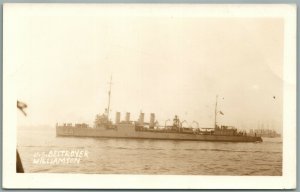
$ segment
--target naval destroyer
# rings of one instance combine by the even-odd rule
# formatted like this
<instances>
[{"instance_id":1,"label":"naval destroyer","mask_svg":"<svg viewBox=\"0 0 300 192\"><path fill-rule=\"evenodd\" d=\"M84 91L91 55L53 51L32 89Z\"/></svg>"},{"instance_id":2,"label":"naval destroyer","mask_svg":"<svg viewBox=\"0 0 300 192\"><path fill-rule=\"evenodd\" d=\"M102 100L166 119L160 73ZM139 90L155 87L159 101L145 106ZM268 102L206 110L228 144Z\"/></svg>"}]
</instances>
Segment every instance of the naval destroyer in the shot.
<instances>
[{"instance_id":1,"label":"naval destroyer","mask_svg":"<svg viewBox=\"0 0 300 192\"><path fill-rule=\"evenodd\" d=\"M176 140L205 141L241 142L262 142L262 138L256 135L252 136L245 134L247 133L238 132L237 128L229 126L217 125L217 114L223 112L217 111L217 103L218 99L216 97L215 112L215 123L213 128L196 128L184 127L178 116L176 114L173 120L173 124L169 126L165 125L164 127L158 126L158 124L155 120L155 113L150 113L150 122L144 122L144 113L140 113L139 119L133 122L130 118L130 113L127 112L124 120L122 122L120 112L116 112L116 118L114 123L109 119L111 88L111 81L110 83L110 88L108 93L109 97L108 102L108 106L103 114L96 115L94 126L90 126L84 123L74 125L70 123L56 124L56 135L59 136L86 137L118 138L139 139Z\"/></svg>"}]
</instances>

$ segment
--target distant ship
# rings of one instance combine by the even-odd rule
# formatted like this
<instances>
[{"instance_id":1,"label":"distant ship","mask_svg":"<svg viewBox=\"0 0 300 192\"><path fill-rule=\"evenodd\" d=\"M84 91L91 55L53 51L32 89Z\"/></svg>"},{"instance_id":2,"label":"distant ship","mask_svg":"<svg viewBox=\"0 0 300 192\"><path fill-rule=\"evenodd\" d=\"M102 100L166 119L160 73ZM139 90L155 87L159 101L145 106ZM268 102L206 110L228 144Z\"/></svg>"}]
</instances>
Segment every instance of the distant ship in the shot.
<instances>
[{"instance_id":1,"label":"distant ship","mask_svg":"<svg viewBox=\"0 0 300 192\"><path fill-rule=\"evenodd\" d=\"M108 94L109 94L108 107L102 115L97 115L94 122L94 126L92 127L85 123L79 124L64 123L63 125L56 124L56 135L59 136L86 137L118 138L141 139L170 140L206 141L238 142L262 142L262 138L256 135L252 136L248 135L245 133L240 133L235 127L225 126L218 126L216 121L218 112L217 109L218 96L216 99L215 112L215 124L214 128L194 128L184 127L178 116L176 114L173 120L173 124L169 126L160 127L155 120L155 113L150 113L150 122L144 122L144 113L140 113L139 119L136 121L130 121L130 113L126 112L125 120L121 121L121 116L120 112L116 112L115 124L109 118L111 89L111 80L110 82L110 88Z\"/></svg>"},{"instance_id":2,"label":"distant ship","mask_svg":"<svg viewBox=\"0 0 300 192\"><path fill-rule=\"evenodd\" d=\"M255 130L251 129L249 134L252 135L261 136L259 137L273 138L277 138L281 137L281 134L277 133L275 130L271 129L253 129Z\"/></svg>"}]
</instances>

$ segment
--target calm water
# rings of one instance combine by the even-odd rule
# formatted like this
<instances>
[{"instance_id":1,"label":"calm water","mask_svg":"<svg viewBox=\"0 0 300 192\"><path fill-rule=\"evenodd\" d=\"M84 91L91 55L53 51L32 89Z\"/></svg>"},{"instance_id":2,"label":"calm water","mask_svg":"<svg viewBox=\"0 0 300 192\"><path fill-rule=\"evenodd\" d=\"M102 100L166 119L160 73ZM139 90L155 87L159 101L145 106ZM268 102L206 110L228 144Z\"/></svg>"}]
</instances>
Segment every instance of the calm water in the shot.
<instances>
[{"instance_id":1,"label":"calm water","mask_svg":"<svg viewBox=\"0 0 300 192\"><path fill-rule=\"evenodd\" d=\"M282 175L282 142L280 138L264 138L264 142L260 143L241 143L219 142L179 141L159 140L112 139L88 138L56 137L55 132L55 128L40 128L36 129L30 128L23 128L18 130L18 149L23 162L25 172L44 172L67 173L88 173L111 174L117 173L124 174L179 174L183 175L187 174L194 175ZM79 161L71 162L61 161L57 163L57 159L65 157L68 153L79 152L85 153L85 155L79 157ZM45 154L52 154L47 163L38 160L45 157Z\"/></svg>"}]
</instances>

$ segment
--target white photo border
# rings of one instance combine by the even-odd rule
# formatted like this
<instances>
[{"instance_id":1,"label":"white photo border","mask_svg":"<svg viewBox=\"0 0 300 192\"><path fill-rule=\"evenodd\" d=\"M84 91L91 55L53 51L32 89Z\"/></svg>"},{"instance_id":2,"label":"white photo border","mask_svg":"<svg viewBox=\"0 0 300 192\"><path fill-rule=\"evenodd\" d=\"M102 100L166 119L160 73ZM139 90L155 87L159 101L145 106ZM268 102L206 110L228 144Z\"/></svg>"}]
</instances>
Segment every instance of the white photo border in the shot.
<instances>
[{"instance_id":1,"label":"white photo border","mask_svg":"<svg viewBox=\"0 0 300 192\"><path fill-rule=\"evenodd\" d=\"M129 4L38 4L4 4L3 13L3 188L38 188L85 189L185 189L287 189L296 187L296 5L280 4ZM283 79L284 84L283 103L283 167L282 176L193 176L171 175L123 175L79 174L35 173L16 173L16 146L17 142L16 137L16 83L13 78L15 66L9 64L9 58L11 53L6 52L9 45L9 32L6 30L9 24L9 19L16 14L25 13L29 6L32 14L36 11L48 9L49 5L56 8L59 13L66 9L106 9L117 14L141 14L150 15L157 14L161 15L178 14L178 8L183 16L214 17L237 17L242 18L279 17L284 19L284 56ZM156 8L149 11L149 7Z\"/></svg>"}]
</instances>

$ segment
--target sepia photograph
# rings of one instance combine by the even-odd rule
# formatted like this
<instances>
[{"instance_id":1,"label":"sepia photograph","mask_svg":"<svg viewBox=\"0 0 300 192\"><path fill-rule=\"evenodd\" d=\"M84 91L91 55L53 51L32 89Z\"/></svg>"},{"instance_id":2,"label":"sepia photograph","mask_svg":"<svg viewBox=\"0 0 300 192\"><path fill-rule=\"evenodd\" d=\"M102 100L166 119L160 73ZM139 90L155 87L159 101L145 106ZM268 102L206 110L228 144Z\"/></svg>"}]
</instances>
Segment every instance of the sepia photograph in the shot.
<instances>
[{"instance_id":1,"label":"sepia photograph","mask_svg":"<svg viewBox=\"0 0 300 192\"><path fill-rule=\"evenodd\" d=\"M129 183L116 186L110 181L111 188L245 188L284 188L294 188L296 181L296 73L296 32L296 5L239 5L141 4L4 4L4 73L4 115L4 155L3 166L9 165L4 171L8 177L3 183L9 186L34 188L43 185L26 183L25 175L40 180L56 175L56 180L48 187L81 188L102 188L100 184L89 184L89 179L122 177L133 178ZM8 178L14 175L18 177L20 184L13 184ZM180 181L180 185L169 183L172 178ZM229 176L238 176L242 183L233 185L238 181ZM58 180L65 181L65 185L55 185ZM138 185L129 184L140 181Z\"/></svg>"}]
</instances>

